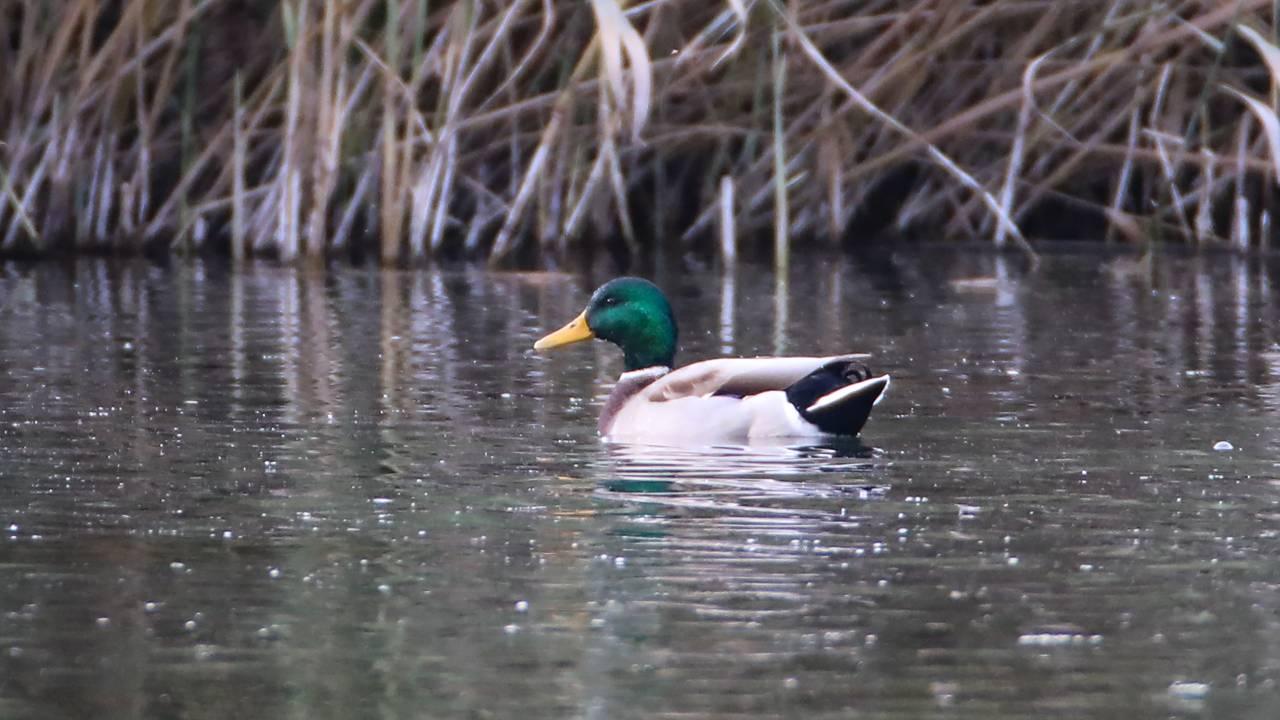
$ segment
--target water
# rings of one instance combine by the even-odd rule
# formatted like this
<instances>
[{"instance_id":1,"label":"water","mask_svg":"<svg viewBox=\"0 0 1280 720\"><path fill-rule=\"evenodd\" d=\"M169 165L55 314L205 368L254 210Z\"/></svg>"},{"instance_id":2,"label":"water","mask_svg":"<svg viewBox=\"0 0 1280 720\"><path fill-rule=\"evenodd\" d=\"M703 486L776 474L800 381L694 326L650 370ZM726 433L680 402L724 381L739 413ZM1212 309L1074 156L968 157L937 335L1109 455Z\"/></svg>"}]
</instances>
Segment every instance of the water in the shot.
<instances>
[{"instance_id":1,"label":"water","mask_svg":"<svg viewBox=\"0 0 1280 720\"><path fill-rule=\"evenodd\" d=\"M759 268L665 276L682 320L684 356L871 351L896 381L860 440L805 447L665 448L602 445L593 434L597 406L621 368L616 352L600 343L539 357L526 350L538 336L576 314L597 277L333 268L322 276L263 266L235 275L215 265L106 264L0 266L0 717L451 717L1268 718L1280 702L1280 352L1273 270L1255 260L1159 257L1149 273L1127 261L1064 253L1028 277L1013 259L894 256L871 268L848 261L801 263L784 286Z\"/></svg>"}]
</instances>

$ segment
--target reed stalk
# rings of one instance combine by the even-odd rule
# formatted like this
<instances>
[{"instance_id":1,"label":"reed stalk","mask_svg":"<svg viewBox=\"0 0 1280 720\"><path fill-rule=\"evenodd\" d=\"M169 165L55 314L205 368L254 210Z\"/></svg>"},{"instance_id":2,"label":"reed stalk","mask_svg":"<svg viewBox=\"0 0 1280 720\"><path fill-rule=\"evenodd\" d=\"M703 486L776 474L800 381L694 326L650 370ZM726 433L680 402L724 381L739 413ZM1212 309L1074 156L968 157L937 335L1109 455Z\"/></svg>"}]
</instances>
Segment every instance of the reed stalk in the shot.
<instances>
[{"instance_id":1,"label":"reed stalk","mask_svg":"<svg viewBox=\"0 0 1280 720\"><path fill-rule=\"evenodd\" d=\"M781 48L781 30L775 29L770 38L772 67L773 127L773 176L772 180L774 199L774 265L779 274L785 274L789 267L790 245L790 218L787 187L787 161L784 106L786 94L786 58Z\"/></svg>"},{"instance_id":2,"label":"reed stalk","mask_svg":"<svg viewBox=\"0 0 1280 720\"><path fill-rule=\"evenodd\" d=\"M245 119L242 76L238 72L234 79L233 104L235 109L233 119L233 179L231 225L231 253L235 261L240 264L245 258L247 253L246 180L248 139L245 134Z\"/></svg>"},{"instance_id":3,"label":"reed stalk","mask_svg":"<svg viewBox=\"0 0 1280 720\"><path fill-rule=\"evenodd\" d=\"M726 175L721 176L720 187L720 219L719 228L721 257L726 267L735 264L737 256L737 240L734 219L735 214L734 187L732 175Z\"/></svg>"}]
</instances>

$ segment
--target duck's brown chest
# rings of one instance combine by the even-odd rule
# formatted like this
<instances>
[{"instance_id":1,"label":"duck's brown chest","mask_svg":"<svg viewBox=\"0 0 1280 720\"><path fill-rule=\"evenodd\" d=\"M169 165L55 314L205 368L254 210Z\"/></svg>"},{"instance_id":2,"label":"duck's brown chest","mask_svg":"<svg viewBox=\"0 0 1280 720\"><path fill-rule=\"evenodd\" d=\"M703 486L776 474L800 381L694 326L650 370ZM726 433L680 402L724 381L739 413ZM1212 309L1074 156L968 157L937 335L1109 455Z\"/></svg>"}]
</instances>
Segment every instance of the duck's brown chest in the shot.
<instances>
[{"instance_id":1,"label":"duck's brown chest","mask_svg":"<svg viewBox=\"0 0 1280 720\"><path fill-rule=\"evenodd\" d=\"M668 368L653 368L624 373L615 385L602 408L598 421L598 430L601 435L609 435L614 423L622 409L648 386L669 372Z\"/></svg>"}]
</instances>

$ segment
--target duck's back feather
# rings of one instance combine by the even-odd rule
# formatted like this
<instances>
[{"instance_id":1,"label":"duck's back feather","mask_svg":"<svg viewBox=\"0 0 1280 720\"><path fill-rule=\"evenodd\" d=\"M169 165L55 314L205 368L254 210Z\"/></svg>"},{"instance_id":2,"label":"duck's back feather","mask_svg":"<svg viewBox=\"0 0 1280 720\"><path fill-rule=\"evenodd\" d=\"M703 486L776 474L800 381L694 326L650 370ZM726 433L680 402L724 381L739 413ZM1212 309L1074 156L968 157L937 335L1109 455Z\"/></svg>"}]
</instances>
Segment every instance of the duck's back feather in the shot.
<instances>
[{"instance_id":1,"label":"duck's back feather","mask_svg":"<svg viewBox=\"0 0 1280 720\"><path fill-rule=\"evenodd\" d=\"M869 357L863 354L825 357L781 357L725 358L702 361L669 372L643 389L641 399L651 402L665 402L692 397L723 396L746 397L774 390L784 390L822 366L837 360L852 360Z\"/></svg>"}]
</instances>

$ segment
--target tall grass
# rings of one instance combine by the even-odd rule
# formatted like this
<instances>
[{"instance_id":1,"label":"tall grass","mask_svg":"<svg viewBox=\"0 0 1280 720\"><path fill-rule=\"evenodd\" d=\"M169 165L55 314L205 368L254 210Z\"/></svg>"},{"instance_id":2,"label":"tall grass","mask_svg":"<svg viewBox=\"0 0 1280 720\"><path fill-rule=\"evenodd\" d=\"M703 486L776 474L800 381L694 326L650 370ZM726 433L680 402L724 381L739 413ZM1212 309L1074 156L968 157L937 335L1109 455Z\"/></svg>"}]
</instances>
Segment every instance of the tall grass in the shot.
<instances>
[{"instance_id":1,"label":"tall grass","mask_svg":"<svg viewBox=\"0 0 1280 720\"><path fill-rule=\"evenodd\" d=\"M779 262L805 243L857 242L874 231L968 238L1031 249L1028 238L1091 234L1134 243L1160 238L1244 248L1270 243L1280 167L1280 69L1275 0L1060 2L1056 0L676 0L560 2L556 0L263 0L0 0L0 211L0 252L112 251L225 249L236 259L266 253L288 260L360 251L392 264L446 253L537 264L595 246L635 253L662 241L715 248L732 258L734 243L771 243Z\"/></svg>"}]
</instances>

